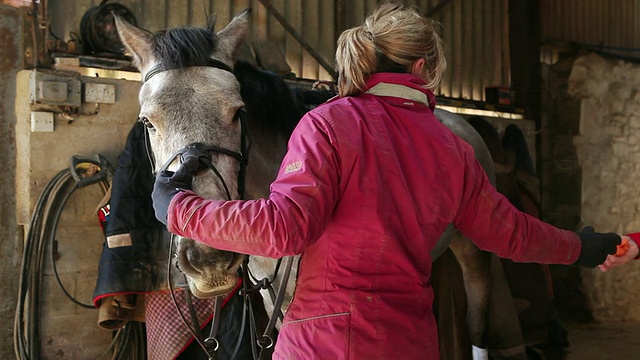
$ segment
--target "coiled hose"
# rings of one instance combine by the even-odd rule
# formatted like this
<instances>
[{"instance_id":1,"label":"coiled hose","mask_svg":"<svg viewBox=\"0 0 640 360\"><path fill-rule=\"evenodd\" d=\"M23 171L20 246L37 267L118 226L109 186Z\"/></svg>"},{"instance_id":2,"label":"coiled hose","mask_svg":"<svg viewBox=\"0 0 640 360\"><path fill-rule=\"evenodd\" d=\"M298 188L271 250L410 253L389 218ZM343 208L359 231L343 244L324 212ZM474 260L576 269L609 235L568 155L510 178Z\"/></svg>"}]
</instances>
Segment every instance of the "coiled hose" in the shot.
<instances>
[{"instance_id":1,"label":"coiled hose","mask_svg":"<svg viewBox=\"0 0 640 360\"><path fill-rule=\"evenodd\" d=\"M36 360L41 358L41 340L40 334L41 312L41 293L43 285L45 254L48 247L51 261L56 280L65 295L78 306L88 309L96 309L93 305L83 304L72 296L64 287L58 275L54 254L53 245L60 216L68 200L76 189L92 184L98 184L106 194L111 182L106 174L113 169L102 156L98 155L100 162L90 161L90 163L101 165L100 171L106 171L98 176L94 173L88 172L78 176L78 170L83 163L73 156L71 167L60 171L47 185L37 200L30 222L23 252L19 286L19 293L14 323L14 346L16 358L20 360ZM129 321L123 328L113 332L113 339L109 347L101 357L102 360L112 352L112 359L146 359L146 338L144 324Z\"/></svg>"}]
</instances>

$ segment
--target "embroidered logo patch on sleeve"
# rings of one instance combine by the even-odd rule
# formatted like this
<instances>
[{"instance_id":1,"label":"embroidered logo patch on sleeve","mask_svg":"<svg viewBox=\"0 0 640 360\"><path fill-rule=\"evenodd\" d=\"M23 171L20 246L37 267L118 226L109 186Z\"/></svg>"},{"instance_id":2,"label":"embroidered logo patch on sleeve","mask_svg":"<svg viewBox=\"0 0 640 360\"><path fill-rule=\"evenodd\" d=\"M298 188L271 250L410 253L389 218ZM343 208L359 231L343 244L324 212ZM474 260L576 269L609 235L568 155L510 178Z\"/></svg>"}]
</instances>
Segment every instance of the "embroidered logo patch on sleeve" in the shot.
<instances>
[{"instance_id":1,"label":"embroidered logo patch on sleeve","mask_svg":"<svg viewBox=\"0 0 640 360\"><path fill-rule=\"evenodd\" d=\"M294 172L300 170L302 166L302 162L301 161L297 161L287 165L285 168L284 173L289 173Z\"/></svg>"}]
</instances>

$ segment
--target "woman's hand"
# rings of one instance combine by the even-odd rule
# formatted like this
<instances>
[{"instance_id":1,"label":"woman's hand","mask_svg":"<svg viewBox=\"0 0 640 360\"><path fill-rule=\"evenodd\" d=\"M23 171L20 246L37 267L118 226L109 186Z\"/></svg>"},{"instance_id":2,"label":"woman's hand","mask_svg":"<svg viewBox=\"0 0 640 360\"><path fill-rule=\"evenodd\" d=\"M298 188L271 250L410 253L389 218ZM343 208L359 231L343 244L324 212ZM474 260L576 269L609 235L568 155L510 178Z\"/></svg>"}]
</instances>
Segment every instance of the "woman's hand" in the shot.
<instances>
[{"instance_id":1,"label":"woman's hand","mask_svg":"<svg viewBox=\"0 0 640 360\"><path fill-rule=\"evenodd\" d=\"M628 248L625 254L619 255L608 255L604 263L601 265L599 267L601 271L606 272L613 268L617 266L622 265L636 258L640 253L640 249L636 243L630 238L626 236L622 236L623 244L626 240Z\"/></svg>"}]
</instances>

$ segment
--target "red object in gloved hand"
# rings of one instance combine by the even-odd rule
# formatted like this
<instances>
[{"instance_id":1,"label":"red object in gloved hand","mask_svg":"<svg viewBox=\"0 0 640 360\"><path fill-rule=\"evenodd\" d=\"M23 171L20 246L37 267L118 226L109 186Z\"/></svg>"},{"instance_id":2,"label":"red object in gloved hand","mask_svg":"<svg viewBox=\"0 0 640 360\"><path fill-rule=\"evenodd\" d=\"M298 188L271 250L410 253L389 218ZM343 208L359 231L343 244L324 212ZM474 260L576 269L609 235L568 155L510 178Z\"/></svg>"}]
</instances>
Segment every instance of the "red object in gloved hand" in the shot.
<instances>
[{"instance_id":1,"label":"red object in gloved hand","mask_svg":"<svg viewBox=\"0 0 640 360\"><path fill-rule=\"evenodd\" d=\"M622 256L626 254L628 252L629 248L629 241L627 237L622 237L621 244L619 245L617 245L615 256Z\"/></svg>"}]
</instances>

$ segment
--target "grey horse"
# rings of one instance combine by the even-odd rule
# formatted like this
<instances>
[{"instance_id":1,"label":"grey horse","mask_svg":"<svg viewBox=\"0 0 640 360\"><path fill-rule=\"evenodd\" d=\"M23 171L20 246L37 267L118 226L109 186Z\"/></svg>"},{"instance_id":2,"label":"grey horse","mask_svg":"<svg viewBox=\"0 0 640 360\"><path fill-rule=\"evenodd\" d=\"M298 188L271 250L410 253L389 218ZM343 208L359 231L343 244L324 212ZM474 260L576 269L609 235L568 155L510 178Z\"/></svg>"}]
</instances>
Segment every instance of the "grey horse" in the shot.
<instances>
[{"instance_id":1,"label":"grey horse","mask_svg":"<svg viewBox=\"0 0 640 360\"><path fill-rule=\"evenodd\" d=\"M234 17L228 25L216 33L212 24L206 29L187 27L165 31L154 34L130 24L116 16L116 24L121 39L143 79L139 94L140 109L139 118L147 127L157 171L164 166L174 170L182 149L189 144L196 143L210 144L237 154L241 152L243 125L249 130L251 146L250 159L243 182L237 181L242 165L235 157L223 152L213 152L211 162L220 175L216 175L214 171L206 171L194 177L193 190L205 198L235 199L240 197L239 186L245 186L245 198L267 197L270 183L274 179L285 151L289 133L281 127L265 124L265 112L252 112L249 107L244 122L239 120L246 104L255 99L255 94L245 94L245 83L238 76L235 52L248 35L250 10L245 10ZM431 254L434 260L450 246L461 266L468 303L467 324L472 344L480 348L486 347L485 334L491 283L491 254L481 251L450 225ZM209 297L227 293L236 286L238 279L238 267L243 263L244 255L214 249L181 237L177 250L179 267L187 276L191 291L198 297ZM441 110L435 110L439 120L474 147L476 155L493 183L495 179L491 157L482 139L467 122L457 115ZM276 259L252 258L250 266L256 276L271 274ZM287 287L287 294L293 293L295 283ZM261 103L269 104L272 99L264 98Z\"/></svg>"}]
</instances>

